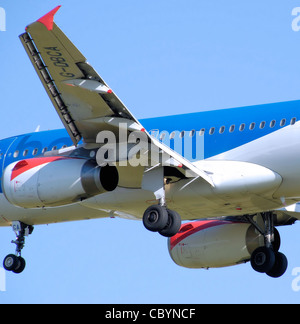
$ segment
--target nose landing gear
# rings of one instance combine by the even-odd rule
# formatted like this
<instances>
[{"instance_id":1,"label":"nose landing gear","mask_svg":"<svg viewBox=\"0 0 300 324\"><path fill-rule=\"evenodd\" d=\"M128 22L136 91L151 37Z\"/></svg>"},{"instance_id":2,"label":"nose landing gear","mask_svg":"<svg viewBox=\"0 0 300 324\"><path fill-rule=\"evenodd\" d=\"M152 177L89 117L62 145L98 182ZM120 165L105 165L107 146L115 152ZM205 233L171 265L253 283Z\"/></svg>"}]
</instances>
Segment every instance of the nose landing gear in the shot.
<instances>
[{"instance_id":1,"label":"nose landing gear","mask_svg":"<svg viewBox=\"0 0 300 324\"><path fill-rule=\"evenodd\" d=\"M21 273L25 268L26 264L25 260L21 255L21 251L23 248L25 244L25 236L27 236L31 234L33 230L34 229L32 225L27 225L23 223L18 221L14 221L12 225L12 227L16 235L16 240L13 240L12 243L16 244L16 249L15 254L10 254L5 257L3 261L3 266L7 271L11 271L15 273Z\"/></svg>"}]
</instances>

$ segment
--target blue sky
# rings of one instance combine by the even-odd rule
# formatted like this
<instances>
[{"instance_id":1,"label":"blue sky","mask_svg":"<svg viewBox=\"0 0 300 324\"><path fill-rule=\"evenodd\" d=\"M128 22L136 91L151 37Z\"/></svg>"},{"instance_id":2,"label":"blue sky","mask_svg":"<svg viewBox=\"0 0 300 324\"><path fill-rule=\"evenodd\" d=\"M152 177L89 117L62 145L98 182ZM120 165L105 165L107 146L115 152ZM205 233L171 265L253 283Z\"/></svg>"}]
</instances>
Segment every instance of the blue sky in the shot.
<instances>
[{"instance_id":1,"label":"blue sky","mask_svg":"<svg viewBox=\"0 0 300 324\"><path fill-rule=\"evenodd\" d=\"M155 0L149 1L127 0L94 1L62 0L58 1L16 0L1 0L0 5L6 11L6 32L0 32L0 67L1 121L0 138L22 133L34 131L38 125L44 130L63 127L32 67L18 38L27 24L34 21L58 5L63 5L55 19L58 24L136 117L141 118L300 99L299 83L300 67L300 33L292 30L292 9L300 5L300 1L258 0L247 1L229 0L225 1L209 0ZM221 269L201 270L191 270L178 267L171 260L168 253L166 239L145 230L141 222L118 219L101 219L97 220L38 226L27 240L23 255L27 262L26 270L20 275L6 273L6 291L0 291L0 303L299 303L300 293L292 290L292 282L297 279L292 273L293 269L300 267L299 246L300 224L279 229L282 240L282 250L290 260L286 275L276 280L253 271L249 264ZM0 259L15 250L10 241L15 237L10 228L0 228Z\"/></svg>"}]
</instances>

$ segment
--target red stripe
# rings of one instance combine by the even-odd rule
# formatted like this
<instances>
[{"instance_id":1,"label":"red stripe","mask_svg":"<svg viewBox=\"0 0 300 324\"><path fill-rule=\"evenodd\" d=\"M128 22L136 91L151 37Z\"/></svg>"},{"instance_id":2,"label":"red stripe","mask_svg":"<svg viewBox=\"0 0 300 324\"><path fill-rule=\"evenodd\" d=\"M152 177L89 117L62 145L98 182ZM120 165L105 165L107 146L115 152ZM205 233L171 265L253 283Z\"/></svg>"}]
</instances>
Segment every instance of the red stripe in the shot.
<instances>
[{"instance_id":1,"label":"red stripe","mask_svg":"<svg viewBox=\"0 0 300 324\"><path fill-rule=\"evenodd\" d=\"M58 10L59 10L61 6L58 6L52 10L45 15L39 19L37 21L45 25L49 31L53 29L54 17L54 16Z\"/></svg>"},{"instance_id":2,"label":"red stripe","mask_svg":"<svg viewBox=\"0 0 300 324\"><path fill-rule=\"evenodd\" d=\"M12 170L11 177L11 181L21 174L37 166L51 162L58 160L64 159L68 159L65 157L59 157L55 156L57 157L45 157L28 159L20 161L16 164Z\"/></svg>"},{"instance_id":3,"label":"red stripe","mask_svg":"<svg viewBox=\"0 0 300 324\"><path fill-rule=\"evenodd\" d=\"M170 246L171 250L180 242L189 236L200 231L208 228L226 224L231 224L232 222L231 221L215 220L202 220L198 221L197 221L189 223L183 225L177 234L170 238Z\"/></svg>"}]
</instances>

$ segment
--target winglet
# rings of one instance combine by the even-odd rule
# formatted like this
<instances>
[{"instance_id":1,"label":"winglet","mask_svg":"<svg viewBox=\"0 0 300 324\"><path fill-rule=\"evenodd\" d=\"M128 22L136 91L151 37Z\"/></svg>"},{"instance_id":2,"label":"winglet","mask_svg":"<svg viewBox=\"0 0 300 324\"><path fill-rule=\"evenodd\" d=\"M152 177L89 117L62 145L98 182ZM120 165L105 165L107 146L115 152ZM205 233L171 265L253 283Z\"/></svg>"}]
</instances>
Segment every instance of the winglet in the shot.
<instances>
[{"instance_id":1,"label":"winglet","mask_svg":"<svg viewBox=\"0 0 300 324\"><path fill-rule=\"evenodd\" d=\"M54 16L59 9L60 9L61 5L59 5L48 13L39 19L37 21L45 25L49 31L53 29L53 26Z\"/></svg>"}]
</instances>

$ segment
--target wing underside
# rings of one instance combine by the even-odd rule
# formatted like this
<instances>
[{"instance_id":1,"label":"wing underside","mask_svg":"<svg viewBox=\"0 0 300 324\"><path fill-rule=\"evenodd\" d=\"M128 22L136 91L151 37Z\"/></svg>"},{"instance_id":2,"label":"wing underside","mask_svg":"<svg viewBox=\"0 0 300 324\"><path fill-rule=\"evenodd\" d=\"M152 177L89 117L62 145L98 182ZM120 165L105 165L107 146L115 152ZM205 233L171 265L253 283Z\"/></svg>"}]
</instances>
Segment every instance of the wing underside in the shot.
<instances>
[{"instance_id":1,"label":"wing underside","mask_svg":"<svg viewBox=\"0 0 300 324\"><path fill-rule=\"evenodd\" d=\"M99 132L105 130L113 132L118 140L120 124L125 124L129 133L133 131L140 131L145 133L150 144L161 152L170 156L171 166L180 167L188 177L200 177L213 186L214 185L210 177L205 171L201 170L189 161L152 137L148 133L94 69L91 65L87 63L86 59L54 22L54 16L59 8L58 6L37 21L27 26L26 32L20 35L20 39L44 87L62 122L69 134L74 144L77 145L81 139L86 143L95 143Z\"/></svg>"},{"instance_id":2,"label":"wing underside","mask_svg":"<svg viewBox=\"0 0 300 324\"><path fill-rule=\"evenodd\" d=\"M52 30L48 30L45 25L37 21L27 27L26 32L19 37L43 85L57 112L73 141L76 146L82 137L87 142L91 142L95 143L96 136L101 129L107 128L105 117L117 117L132 121L139 124L132 115L92 67L87 63L85 58L68 39L54 22Z\"/></svg>"}]
</instances>

